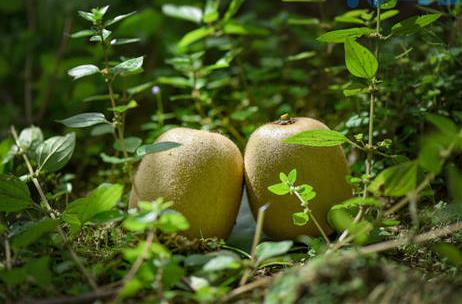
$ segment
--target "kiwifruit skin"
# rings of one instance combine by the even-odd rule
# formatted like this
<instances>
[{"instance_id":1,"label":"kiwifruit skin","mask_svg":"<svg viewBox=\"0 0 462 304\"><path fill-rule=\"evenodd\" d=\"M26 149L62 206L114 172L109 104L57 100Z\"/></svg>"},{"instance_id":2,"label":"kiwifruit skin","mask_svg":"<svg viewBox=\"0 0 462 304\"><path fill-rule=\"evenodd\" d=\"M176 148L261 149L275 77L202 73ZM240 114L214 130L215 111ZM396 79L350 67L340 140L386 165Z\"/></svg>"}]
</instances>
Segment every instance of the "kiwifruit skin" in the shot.
<instances>
[{"instance_id":1,"label":"kiwifruit skin","mask_svg":"<svg viewBox=\"0 0 462 304\"><path fill-rule=\"evenodd\" d=\"M158 153L145 155L141 162L134 179L138 195L141 200L151 200L161 197L174 203L173 208L183 214L187 219L190 225L189 229L182 234L189 238L214 237L226 239L229 235L235 222L240 205L243 186L243 161L242 154L234 143L223 135L206 131L186 128L175 128L167 131L158 138L155 142L162 142L169 141L181 144L179 147ZM138 200L132 188L129 205L131 208L136 206Z\"/></svg>"},{"instance_id":2,"label":"kiwifruit skin","mask_svg":"<svg viewBox=\"0 0 462 304\"><path fill-rule=\"evenodd\" d=\"M332 206L352 197L352 189L345 178L349 173L347 162L341 146L329 147L311 147L300 145L286 144L281 141L303 131L318 129L328 129L328 127L319 121L309 118L292 118L292 123L287 124L269 123L262 126L253 132L246 145L244 159L246 187L249 198L249 205L255 218L259 208L266 203L270 203L265 215L263 230L268 236L276 240L289 239L296 239L298 235L320 236L319 232L311 219L307 225L301 226L293 225L292 213L303 211L300 203L294 195L277 196L268 190L268 186L280 183L279 176L280 172L287 173L293 169L297 169L297 185L306 184L313 186L317 196L308 205L326 233L331 233L332 229L327 222L327 213Z\"/></svg>"}]
</instances>

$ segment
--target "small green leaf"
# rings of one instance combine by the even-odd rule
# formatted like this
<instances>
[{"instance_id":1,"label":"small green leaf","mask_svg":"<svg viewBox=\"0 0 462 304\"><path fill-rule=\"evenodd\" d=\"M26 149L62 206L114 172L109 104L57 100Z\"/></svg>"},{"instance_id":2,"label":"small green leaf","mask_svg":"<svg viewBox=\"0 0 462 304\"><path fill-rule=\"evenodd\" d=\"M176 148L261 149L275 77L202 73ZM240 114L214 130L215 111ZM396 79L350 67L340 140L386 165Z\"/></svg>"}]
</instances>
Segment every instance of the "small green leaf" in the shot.
<instances>
[{"instance_id":1,"label":"small green leaf","mask_svg":"<svg viewBox=\"0 0 462 304\"><path fill-rule=\"evenodd\" d=\"M189 32L182 37L178 44L178 49L183 49L191 44L204 38L208 36L214 32L214 29L210 27L202 27L200 28L199 28Z\"/></svg>"},{"instance_id":2,"label":"small green leaf","mask_svg":"<svg viewBox=\"0 0 462 304\"><path fill-rule=\"evenodd\" d=\"M12 239L12 244L13 248L17 249L26 247L30 244L37 240L44 235L54 230L56 226L56 221L50 218L46 217L36 222L31 222L25 225L23 231L16 235Z\"/></svg>"},{"instance_id":3,"label":"small green leaf","mask_svg":"<svg viewBox=\"0 0 462 304\"><path fill-rule=\"evenodd\" d=\"M213 22L217 20L219 16L218 7L219 9L219 1L215 0L207 0L205 6L203 20L204 23L209 23Z\"/></svg>"},{"instance_id":4,"label":"small green leaf","mask_svg":"<svg viewBox=\"0 0 462 304\"><path fill-rule=\"evenodd\" d=\"M14 176L0 175L0 212L18 212L28 207L32 202L29 190L26 184Z\"/></svg>"},{"instance_id":5,"label":"small green leaf","mask_svg":"<svg viewBox=\"0 0 462 304\"><path fill-rule=\"evenodd\" d=\"M268 187L268 190L273 193L277 195L284 195L289 193L290 191L290 187L285 183L280 183Z\"/></svg>"},{"instance_id":6,"label":"small green leaf","mask_svg":"<svg viewBox=\"0 0 462 304\"><path fill-rule=\"evenodd\" d=\"M23 129L20 133L18 139L19 146L25 151L31 150L33 151L34 150L42 143L44 139L43 134L40 128L33 126L31 126L31 127Z\"/></svg>"},{"instance_id":7,"label":"small green leaf","mask_svg":"<svg viewBox=\"0 0 462 304\"><path fill-rule=\"evenodd\" d=\"M82 65L75 67L68 71L68 75L74 78L74 80L87 76L95 74L100 72L99 68L97 66L89 64L85 65Z\"/></svg>"},{"instance_id":8,"label":"small green leaf","mask_svg":"<svg viewBox=\"0 0 462 304\"><path fill-rule=\"evenodd\" d=\"M374 55L366 48L354 40L352 39L345 39L345 58L346 66L349 72L353 75L360 78L371 79L374 77L378 69L378 62Z\"/></svg>"},{"instance_id":9,"label":"small green leaf","mask_svg":"<svg viewBox=\"0 0 462 304\"><path fill-rule=\"evenodd\" d=\"M105 123L109 124L110 122L106 120L105 116L101 113L91 112L89 113L84 113L80 114L67 118L63 120L58 120L57 122L61 123L67 127L74 128L83 128L96 125L99 124Z\"/></svg>"},{"instance_id":10,"label":"small green leaf","mask_svg":"<svg viewBox=\"0 0 462 304\"><path fill-rule=\"evenodd\" d=\"M116 39L112 39L111 41L111 45L123 45L140 42L142 40L138 38L118 38Z\"/></svg>"},{"instance_id":11,"label":"small green leaf","mask_svg":"<svg viewBox=\"0 0 462 304\"><path fill-rule=\"evenodd\" d=\"M134 100L130 100L127 104L114 107L115 108L108 108L108 110L119 113L123 113L127 111L128 110L135 108L138 106L137 102Z\"/></svg>"},{"instance_id":12,"label":"small green leaf","mask_svg":"<svg viewBox=\"0 0 462 304\"><path fill-rule=\"evenodd\" d=\"M398 35L406 36L411 35L415 33L439 19L443 15L439 13L433 14L428 14L420 16L414 16L406 19L396 24L392 28L392 33Z\"/></svg>"},{"instance_id":13,"label":"small green leaf","mask_svg":"<svg viewBox=\"0 0 462 304\"><path fill-rule=\"evenodd\" d=\"M293 214L292 215L292 219L294 224L298 226L302 226L306 225L309 221L309 216L307 213L303 212L298 212Z\"/></svg>"},{"instance_id":14,"label":"small green leaf","mask_svg":"<svg viewBox=\"0 0 462 304\"><path fill-rule=\"evenodd\" d=\"M286 183L288 182L288 178L286 174L282 172L280 172L279 177L281 182Z\"/></svg>"},{"instance_id":15,"label":"small green leaf","mask_svg":"<svg viewBox=\"0 0 462 304\"><path fill-rule=\"evenodd\" d=\"M292 55L287 57L287 61L291 62L298 61L311 58L315 56L316 54L316 52L312 51L308 51L306 52L302 52L295 55Z\"/></svg>"},{"instance_id":16,"label":"small green leaf","mask_svg":"<svg viewBox=\"0 0 462 304\"><path fill-rule=\"evenodd\" d=\"M165 142L161 142L148 145L144 145L139 147L136 151L136 155L140 157L141 157L147 154L157 153L160 152L165 151L181 146L181 144L173 142L169 142L167 141Z\"/></svg>"},{"instance_id":17,"label":"small green leaf","mask_svg":"<svg viewBox=\"0 0 462 304\"><path fill-rule=\"evenodd\" d=\"M316 197L316 195L317 195L315 191L313 191L313 187L309 185L305 184L300 186L299 185L297 192L298 190L298 192L305 202L308 202Z\"/></svg>"},{"instance_id":18,"label":"small green leaf","mask_svg":"<svg viewBox=\"0 0 462 304\"><path fill-rule=\"evenodd\" d=\"M203 270L207 272L220 271L228 269L237 269L241 266L240 265L239 261L234 257L229 255L221 255L215 257L209 261L204 265Z\"/></svg>"},{"instance_id":19,"label":"small green leaf","mask_svg":"<svg viewBox=\"0 0 462 304\"><path fill-rule=\"evenodd\" d=\"M321 129L315 130L304 131L290 137L284 140L283 142L289 144L298 144L316 147L327 147L340 145L344 143L348 140L344 135L336 131L325 129Z\"/></svg>"},{"instance_id":20,"label":"small green leaf","mask_svg":"<svg viewBox=\"0 0 462 304\"><path fill-rule=\"evenodd\" d=\"M287 177L289 179L287 180L290 184L294 184L296 182L297 176L297 171L296 169L292 169L289 173Z\"/></svg>"},{"instance_id":21,"label":"small green leaf","mask_svg":"<svg viewBox=\"0 0 462 304\"><path fill-rule=\"evenodd\" d=\"M116 17L105 22L104 26L107 27L116 23L131 16L137 12L135 11L131 12L130 13L117 16Z\"/></svg>"},{"instance_id":22,"label":"small green leaf","mask_svg":"<svg viewBox=\"0 0 462 304\"><path fill-rule=\"evenodd\" d=\"M75 133L70 133L64 136L57 136L49 138L37 147L37 160L39 167L38 171L44 169L50 172L53 172L58 170L65 166L72 156L75 146Z\"/></svg>"},{"instance_id":23,"label":"small green leaf","mask_svg":"<svg viewBox=\"0 0 462 304\"><path fill-rule=\"evenodd\" d=\"M160 230L164 233L173 233L186 230L189 228L189 224L187 220L182 214L178 212L173 210L169 210L169 211L162 214L157 225Z\"/></svg>"},{"instance_id":24,"label":"small green leaf","mask_svg":"<svg viewBox=\"0 0 462 304\"><path fill-rule=\"evenodd\" d=\"M70 37L72 38L76 38L87 37L94 35L96 33L92 30L83 30L72 34L71 35Z\"/></svg>"},{"instance_id":25,"label":"small green leaf","mask_svg":"<svg viewBox=\"0 0 462 304\"><path fill-rule=\"evenodd\" d=\"M289 251L293 244L293 242L291 241L283 241L279 242L264 242L259 244L256 249L256 255L257 263L259 264L265 260L269 258L285 254Z\"/></svg>"},{"instance_id":26,"label":"small green leaf","mask_svg":"<svg viewBox=\"0 0 462 304\"><path fill-rule=\"evenodd\" d=\"M361 36L375 32L375 31L369 28L365 27L361 27L359 28L352 28L332 31L325 33L317 38L318 41L322 42L341 43L345 42L346 39L352 39L361 37Z\"/></svg>"},{"instance_id":27,"label":"small green leaf","mask_svg":"<svg viewBox=\"0 0 462 304\"><path fill-rule=\"evenodd\" d=\"M386 169L381 172L371 183L368 188L370 192L377 193L377 194L382 193L388 196L401 196L405 195L411 191L415 189L417 181L417 163L413 161L408 161L397 165L393 166Z\"/></svg>"},{"instance_id":28,"label":"small green leaf","mask_svg":"<svg viewBox=\"0 0 462 304\"><path fill-rule=\"evenodd\" d=\"M145 57L141 56L139 57L133 58L120 63L112 68L111 67L111 72L115 75L120 75L124 76L141 70L142 68L144 58Z\"/></svg>"},{"instance_id":29,"label":"small green leaf","mask_svg":"<svg viewBox=\"0 0 462 304\"><path fill-rule=\"evenodd\" d=\"M236 14L240 7L244 2L244 0L232 0L229 6L227 11L226 11L224 16L223 19L224 22L228 21Z\"/></svg>"},{"instance_id":30,"label":"small green leaf","mask_svg":"<svg viewBox=\"0 0 462 304\"><path fill-rule=\"evenodd\" d=\"M385 0L387 1L382 1L382 4L380 4L380 8L384 10L386 10L394 8L398 2L398 0Z\"/></svg>"},{"instance_id":31,"label":"small green leaf","mask_svg":"<svg viewBox=\"0 0 462 304\"><path fill-rule=\"evenodd\" d=\"M171 4L166 4L162 6L162 12L166 15L172 17L190 21L194 22L199 24L202 20L203 19L202 12L200 9L192 6L179 6Z\"/></svg>"}]
</instances>

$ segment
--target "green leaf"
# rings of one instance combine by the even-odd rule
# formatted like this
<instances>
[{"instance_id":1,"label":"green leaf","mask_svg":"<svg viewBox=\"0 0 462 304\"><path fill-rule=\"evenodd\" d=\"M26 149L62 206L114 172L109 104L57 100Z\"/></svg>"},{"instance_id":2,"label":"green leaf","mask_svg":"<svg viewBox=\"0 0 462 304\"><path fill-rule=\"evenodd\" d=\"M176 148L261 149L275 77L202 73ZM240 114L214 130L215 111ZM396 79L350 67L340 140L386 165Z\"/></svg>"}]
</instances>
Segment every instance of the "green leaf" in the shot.
<instances>
[{"instance_id":1,"label":"green leaf","mask_svg":"<svg viewBox=\"0 0 462 304\"><path fill-rule=\"evenodd\" d=\"M386 169L381 172L371 183L368 188L370 192L377 193L382 193L388 196L401 196L405 195L411 191L415 189L417 181L417 163L413 161L408 161L397 165L393 166Z\"/></svg>"},{"instance_id":2,"label":"green leaf","mask_svg":"<svg viewBox=\"0 0 462 304\"><path fill-rule=\"evenodd\" d=\"M180 213L176 211L172 210L168 210L168 212L163 213L159 219L159 221L157 225L160 230L164 233L173 233L186 230L189 228L189 224L186 218Z\"/></svg>"},{"instance_id":3,"label":"green leaf","mask_svg":"<svg viewBox=\"0 0 462 304\"><path fill-rule=\"evenodd\" d=\"M163 76L158 78L159 83L164 84L170 85L179 88L185 88L192 87L192 85L191 81L183 77L165 77Z\"/></svg>"},{"instance_id":4,"label":"green leaf","mask_svg":"<svg viewBox=\"0 0 462 304\"><path fill-rule=\"evenodd\" d=\"M281 182L286 183L288 182L288 178L286 174L282 172L280 172L279 177L281 181Z\"/></svg>"},{"instance_id":5,"label":"green leaf","mask_svg":"<svg viewBox=\"0 0 462 304\"><path fill-rule=\"evenodd\" d=\"M460 250L455 246L452 244L444 242L442 242L433 246L433 250L437 252L442 258L445 258L453 265L458 267L462 265L462 254Z\"/></svg>"},{"instance_id":6,"label":"green leaf","mask_svg":"<svg viewBox=\"0 0 462 304\"><path fill-rule=\"evenodd\" d=\"M313 191L313 187L306 184L299 186L297 190L301 197L303 198L305 202L308 202L316 197L316 195L317 195L315 191Z\"/></svg>"},{"instance_id":7,"label":"green leaf","mask_svg":"<svg viewBox=\"0 0 462 304\"><path fill-rule=\"evenodd\" d=\"M348 230L353 238L355 243L361 245L359 244L363 244L368 241L369 236L369 232L373 230L373 225L369 222L365 220L361 220L363 221L356 223L353 222L349 225Z\"/></svg>"},{"instance_id":8,"label":"green leaf","mask_svg":"<svg viewBox=\"0 0 462 304\"><path fill-rule=\"evenodd\" d=\"M343 90L343 94L347 97L356 95L360 94L364 94L369 92L369 87L366 85L362 83L356 82L351 82L353 83L349 83Z\"/></svg>"},{"instance_id":9,"label":"green leaf","mask_svg":"<svg viewBox=\"0 0 462 304\"><path fill-rule=\"evenodd\" d=\"M127 104L114 107L115 108L108 108L108 110L118 113L123 113L130 109L136 108L138 105L136 101L134 100L130 100Z\"/></svg>"},{"instance_id":10,"label":"green leaf","mask_svg":"<svg viewBox=\"0 0 462 304\"><path fill-rule=\"evenodd\" d=\"M307 52L302 52L294 55L288 56L287 59L290 62L297 61L311 58L315 56L316 54L316 52L312 51L305 51Z\"/></svg>"},{"instance_id":11,"label":"green leaf","mask_svg":"<svg viewBox=\"0 0 462 304\"><path fill-rule=\"evenodd\" d=\"M309 222L309 216L307 213L303 212L298 212L293 214L292 213L292 218L294 225L300 226L304 226L305 225Z\"/></svg>"},{"instance_id":12,"label":"green leaf","mask_svg":"<svg viewBox=\"0 0 462 304\"><path fill-rule=\"evenodd\" d=\"M268 189L271 192L277 195L284 195L289 193L290 192L290 188L284 181L283 183L279 183L274 185L269 186Z\"/></svg>"},{"instance_id":13,"label":"green leaf","mask_svg":"<svg viewBox=\"0 0 462 304\"><path fill-rule=\"evenodd\" d=\"M418 162L419 166L426 170L435 174L438 174L441 170L443 166L443 162L441 158L441 152L446 148L443 144L437 141L432 137L424 138L423 142L418 155Z\"/></svg>"},{"instance_id":14,"label":"green leaf","mask_svg":"<svg viewBox=\"0 0 462 304\"><path fill-rule=\"evenodd\" d=\"M316 130L310 130L301 132L286 139L282 142L289 144L297 144L310 146L315 147L328 147L340 145L348 141L348 139L342 134L336 131L325 129L320 129Z\"/></svg>"},{"instance_id":15,"label":"green leaf","mask_svg":"<svg viewBox=\"0 0 462 304\"><path fill-rule=\"evenodd\" d=\"M134 153L140 145L141 145L142 141L140 138L136 137L128 137L123 139L125 140L122 142L119 140L115 141L113 146L115 150L122 152L123 152L125 145L125 150L130 153Z\"/></svg>"},{"instance_id":16,"label":"green leaf","mask_svg":"<svg viewBox=\"0 0 462 304\"><path fill-rule=\"evenodd\" d=\"M124 284L122 289L120 290L119 294L121 298L127 298L131 296L134 296L137 292L143 288L143 284L140 280L135 277L136 278L133 278Z\"/></svg>"},{"instance_id":17,"label":"green leaf","mask_svg":"<svg viewBox=\"0 0 462 304\"><path fill-rule=\"evenodd\" d=\"M75 146L75 133L70 133L64 136L58 136L52 137L48 139L38 146L37 151L37 160L39 167L38 171L44 169L50 172L53 172L58 170L65 166L72 156Z\"/></svg>"},{"instance_id":18,"label":"green leaf","mask_svg":"<svg viewBox=\"0 0 462 304\"><path fill-rule=\"evenodd\" d=\"M37 259L30 259L24 267L24 269L29 278L33 278L34 283L41 287L41 288L45 289L49 288L52 281L52 273L49 266L50 262L49 256L44 256Z\"/></svg>"},{"instance_id":19,"label":"green leaf","mask_svg":"<svg viewBox=\"0 0 462 304\"><path fill-rule=\"evenodd\" d=\"M205 23L209 23L213 22L217 20L219 16L218 7L219 9L219 1L215 0L207 0L206 3L204 11L203 22Z\"/></svg>"},{"instance_id":20,"label":"green leaf","mask_svg":"<svg viewBox=\"0 0 462 304\"><path fill-rule=\"evenodd\" d=\"M384 1L381 1L384 3L380 4L380 8L384 10L386 10L394 8L398 2L398 0L388 0Z\"/></svg>"},{"instance_id":21,"label":"green leaf","mask_svg":"<svg viewBox=\"0 0 462 304\"><path fill-rule=\"evenodd\" d=\"M123 158L119 158L114 156L110 156L105 153L101 153L100 156L103 161L104 162L114 164L122 164L128 162L132 162L138 160L138 158L133 157Z\"/></svg>"},{"instance_id":22,"label":"green leaf","mask_svg":"<svg viewBox=\"0 0 462 304\"><path fill-rule=\"evenodd\" d=\"M84 19L93 23L93 22L97 20L96 19L93 13L82 11L78 11L79 16L80 16Z\"/></svg>"},{"instance_id":23,"label":"green leaf","mask_svg":"<svg viewBox=\"0 0 462 304\"><path fill-rule=\"evenodd\" d=\"M360 78L372 79L375 75L378 69L378 64L377 60L373 54L368 49L361 45L353 39L345 39L345 58L346 66L349 72L353 75Z\"/></svg>"},{"instance_id":24,"label":"green leaf","mask_svg":"<svg viewBox=\"0 0 462 304\"><path fill-rule=\"evenodd\" d=\"M332 31L325 33L317 38L318 41L322 42L341 43L345 42L345 40L349 39L358 38L364 35L369 34L375 32L375 31L369 28L365 27L361 27L357 28L352 28Z\"/></svg>"},{"instance_id":25,"label":"green leaf","mask_svg":"<svg viewBox=\"0 0 462 304\"><path fill-rule=\"evenodd\" d=\"M117 16L112 19L109 20L105 22L104 26L107 27L116 23L131 16L137 12L135 11L131 12L130 13Z\"/></svg>"},{"instance_id":26,"label":"green leaf","mask_svg":"<svg viewBox=\"0 0 462 304\"><path fill-rule=\"evenodd\" d=\"M452 136L456 135L459 133L459 129L453 121L448 118L443 116L430 113L425 113L425 118L441 131L443 133L447 135Z\"/></svg>"},{"instance_id":27,"label":"green leaf","mask_svg":"<svg viewBox=\"0 0 462 304\"><path fill-rule=\"evenodd\" d=\"M181 144L173 142L165 141L167 142L161 142L148 145L144 145L139 147L136 151L136 155L140 157L141 157L147 154L157 153L160 152L165 151L181 146Z\"/></svg>"},{"instance_id":28,"label":"green leaf","mask_svg":"<svg viewBox=\"0 0 462 304\"><path fill-rule=\"evenodd\" d=\"M296 169L292 169L289 173L287 177L287 181L291 184L294 184L296 182L297 176L297 171Z\"/></svg>"},{"instance_id":29,"label":"green leaf","mask_svg":"<svg viewBox=\"0 0 462 304\"><path fill-rule=\"evenodd\" d=\"M67 118L63 120L57 120L57 122L61 123L67 127L74 128L83 128L96 125L99 124L105 123L109 124L110 122L106 120L105 116L101 113L91 112L89 113L84 113L80 114Z\"/></svg>"},{"instance_id":30,"label":"green leaf","mask_svg":"<svg viewBox=\"0 0 462 304\"><path fill-rule=\"evenodd\" d=\"M406 19L396 24L392 28L392 33L398 35L406 36L411 35L419 31L423 28L429 25L439 19L443 15L439 13L433 14L428 14L420 16L414 16Z\"/></svg>"},{"instance_id":31,"label":"green leaf","mask_svg":"<svg viewBox=\"0 0 462 304\"><path fill-rule=\"evenodd\" d=\"M19 146L25 151L31 150L35 150L38 146L38 145L42 143L44 139L43 134L40 128L33 126L31 126L31 127L23 129L20 133L18 139Z\"/></svg>"},{"instance_id":32,"label":"green leaf","mask_svg":"<svg viewBox=\"0 0 462 304\"><path fill-rule=\"evenodd\" d=\"M81 65L73 68L68 71L68 75L72 77L73 77L74 80L87 76L95 74L100 72L99 68L97 66L89 64L85 64L87 65Z\"/></svg>"},{"instance_id":33,"label":"green leaf","mask_svg":"<svg viewBox=\"0 0 462 304\"><path fill-rule=\"evenodd\" d=\"M111 31L104 29L103 28L101 35L95 35L91 37L90 37L89 41L94 42L100 42L104 40L105 41L109 38L112 33Z\"/></svg>"},{"instance_id":34,"label":"green leaf","mask_svg":"<svg viewBox=\"0 0 462 304\"><path fill-rule=\"evenodd\" d=\"M151 81L150 82L144 83L140 85L135 86L127 89L127 92L130 96L138 94L152 88L155 82Z\"/></svg>"},{"instance_id":35,"label":"green leaf","mask_svg":"<svg viewBox=\"0 0 462 304\"><path fill-rule=\"evenodd\" d=\"M380 15L380 20L382 21L393 17L399 14L399 10L390 10L385 12ZM375 17L374 22L376 22L376 18Z\"/></svg>"},{"instance_id":36,"label":"green leaf","mask_svg":"<svg viewBox=\"0 0 462 304\"><path fill-rule=\"evenodd\" d=\"M111 134L115 132L115 130L113 126L108 124L103 124L105 125L98 125L93 128L92 129L90 133L93 136L99 136L107 134Z\"/></svg>"},{"instance_id":37,"label":"green leaf","mask_svg":"<svg viewBox=\"0 0 462 304\"><path fill-rule=\"evenodd\" d=\"M142 68L144 58L145 57L141 56L139 57L133 58L120 63L112 68L111 67L111 72L115 75L120 75L124 76L141 70Z\"/></svg>"},{"instance_id":38,"label":"green leaf","mask_svg":"<svg viewBox=\"0 0 462 304\"><path fill-rule=\"evenodd\" d=\"M345 209L352 208L356 208L360 206L366 206L383 207L384 203L378 199L373 197L369 197L365 198L361 197L356 197L347 200L339 204L333 206L332 209L347 208Z\"/></svg>"},{"instance_id":39,"label":"green leaf","mask_svg":"<svg viewBox=\"0 0 462 304\"><path fill-rule=\"evenodd\" d=\"M44 235L55 230L56 225L56 221L50 218L46 217L36 222L31 222L25 225L23 230L18 234L13 236L11 245L12 244L13 248L17 249L26 247L40 238Z\"/></svg>"},{"instance_id":40,"label":"green leaf","mask_svg":"<svg viewBox=\"0 0 462 304\"><path fill-rule=\"evenodd\" d=\"M215 257L209 261L204 265L203 270L207 272L220 271L228 269L237 269L241 266L240 265L239 261L234 257L229 255L220 255Z\"/></svg>"},{"instance_id":41,"label":"green leaf","mask_svg":"<svg viewBox=\"0 0 462 304\"><path fill-rule=\"evenodd\" d=\"M162 11L165 15L176 18L194 22L199 24L202 20L203 19L202 12L200 9L192 6L178 6L171 4L166 4L162 6Z\"/></svg>"},{"instance_id":42,"label":"green leaf","mask_svg":"<svg viewBox=\"0 0 462 304\"><path fill-rule=\"evenodd\" d=\"M112 39L111 41L111 45L123 45L140 42L142 40L138 38L118 38L116 39Z\"/></svg>"},{"instance_id":43,"label":"green leaf","mask_svg":"<svg viewBox=\"0 0 462 304\"><path fill-rule=\"evenodd\" d=\"M242 4L244 3L244 0L232 0L227 10L224 15L223 20L225 22L229 21L237 12Z\"/></svg>"},{"instance_id":44,"label":"green leaf","mask_svg":"<svg viewBox=\"0 0 462 304\"><path fill-rule=\"evenodd\" d=\"M279 242L264 242L259 244L256 248L256 259L258 264L269 258L285 254L289 251L293 244L293 242L291 241L283 241Z\"/></svg>"},{"instance_id":45,"label":"green leaf","mask_svg":"<svg viewBox=\"0 0 462 304\"><path fill-rule=\"evenodd\" d=\"M99 213L111 210L117 203L120 199L123 191L123 186L118 184L103 184L94 190L86 197L75 200L68 205L63 214L63 218L67 223L71 225L71 229L75 232L79 230L81 226L88 222L92 218Z\"/></svg>"},{"instance_id":46,"label":"green leaf","mask_svg":"<svg viewBox=\"0 0 462 304\"><path fill-rule=\"evenodd\" d=\"M77 38L88 37L93 35L96 33L92 30L81 30L83 31L79 31L72 34L71 35L70 37L73 38Z\"/></svg>"},{"instance_id":47,"label":"green leaf","mask_svg":"<svg viewBox=\"0 0 462 304\"><path fill-rule=\"evenodd\" d=\"M5 212L18 212L28 207L32 202L29 190L27 185L14 176L0 175L0 211Z\"/></svg>"},{"instance_id":48,"label":"green leaf","mask_svg":"<svg viewBox=\"0 0 462 304\"><path fill-rule=\"evenodd\" d=\"M341 23L351 23L356 24L365 25L365 21L359 18L350 16L339 16L334 18L335 21Z\"/></svg>"},{"instance_id":49,"label":"green leaf","mask_svg":"<svg viewBox=\"0 0 462 304\"><path fill-rule=\"evenodd\" d=\"M182 37L177 46L179 49L183 49L189 45L206 37L214 32L214 29L210 27L201 27L199 28L189 32Z\"/></svg>"}]
</instances>

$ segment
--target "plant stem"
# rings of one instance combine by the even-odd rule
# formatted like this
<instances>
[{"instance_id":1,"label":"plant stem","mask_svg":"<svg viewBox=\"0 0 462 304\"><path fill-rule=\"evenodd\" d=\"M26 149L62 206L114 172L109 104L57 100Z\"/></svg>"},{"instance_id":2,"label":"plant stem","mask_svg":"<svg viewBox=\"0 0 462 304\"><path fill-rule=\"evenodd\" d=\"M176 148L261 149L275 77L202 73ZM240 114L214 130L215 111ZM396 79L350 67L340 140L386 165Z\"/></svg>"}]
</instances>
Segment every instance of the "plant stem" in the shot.
<instances>
[{"instance_id":1,"label":"plant stem","mask_svg":"<svg viewBox=\"0 0 462 304\"><path fill-rule=\"evenodd\" d=\"M10 130L15 142L17 147L25 162L27 167L33 183L40 196L42 203L47 211L49 216L53 219L57 219L55 212L51 207L47 198L38 180L35 176L35 173L31 164L24 150L20 146L16 130L13 125ZM85 267L81 261L78 255L76 254L68 240L64 231L59 224L56 227L56 229L63 242L70 254L72 258L82 273L86 278L91 287L95 290L99 290L95 280L89 271Z\"/></svg>"},{"instance_id":2,"label":"plant stem","mask_svg":"<svg viewBox=\"0 0 462 304\"><path fill-rule=\"evenodd\" d=\"M265 212L269 205L267 204L266 204L261 207L260 207L258 212L257 219L256 228L252 245L251 252L251 259L252 264L254 264L256 260L256 248L260 241L263 228L264 218ZM239 286L241 286L245 285L252 272L251 268L247 268L244 273L240 281Z\"/></svg>"},{"instance_id":3,"label":"plant stem","mask_svg":"<svg viewBox=\"0 0 462 304\"><path fill-rule=\"evenodd\" d=\"M295 195L306 209L308 213L310 218L312 219L314 223L317 228L328 245L330 245L330 241L326 233L319 223L318 221L312 212L307 206L307 203L301 196L298 192L299 191L294 191Z\"/></svg>"}]
</instances>

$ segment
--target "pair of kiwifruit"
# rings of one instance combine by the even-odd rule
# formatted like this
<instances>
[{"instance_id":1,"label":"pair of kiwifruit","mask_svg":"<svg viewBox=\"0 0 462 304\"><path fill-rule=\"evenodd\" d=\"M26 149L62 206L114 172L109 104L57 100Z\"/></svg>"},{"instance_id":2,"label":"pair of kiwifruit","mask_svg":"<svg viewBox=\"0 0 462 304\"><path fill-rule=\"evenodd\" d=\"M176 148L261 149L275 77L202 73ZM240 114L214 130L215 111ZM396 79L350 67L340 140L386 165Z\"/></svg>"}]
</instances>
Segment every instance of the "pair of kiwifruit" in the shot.
<instances>
[{"instance_id":1,"label":"pair of kiwifruit","mask_svg":"<svg viewBox=\"0 0 462 304\"><path fill-rule=\"evenodd\" d=\"M291 214L301 211L300 203L294 195L278 196L268 191L268 186L278 183L280 172L288 172L296 167L298 182L311 185L318 194L310 203L310 208L322 227L328 233L332 231L327 222L327 213L332 206L351 197L352 193L351 186L345 180L348 170L346 159L341 147L312 147L282 143L284 139L303 131L317 129L329 129L326 125L316 120L308 118L286 118L264 125L253 132L246 145L244 159L236 145L223 135L206 131L183 128L174 128L161 135L156 142L172 141L181 144L179 147L159 153L146 155L140 164L134 180L137 195L132 191L129 206L134 208L139 200L151 200L161 197L174 202L173 208L182 213L189 222L191 228L183 233L189 238L214 237L226 239L231 232L240 206L244 175L252 214L256 217L259 208L265 204L269 203L262 230L272 239L294 239L300 235L318 236L319 232L312 222L304 226L294 226Z\"/></svg>"}]
</instances>

